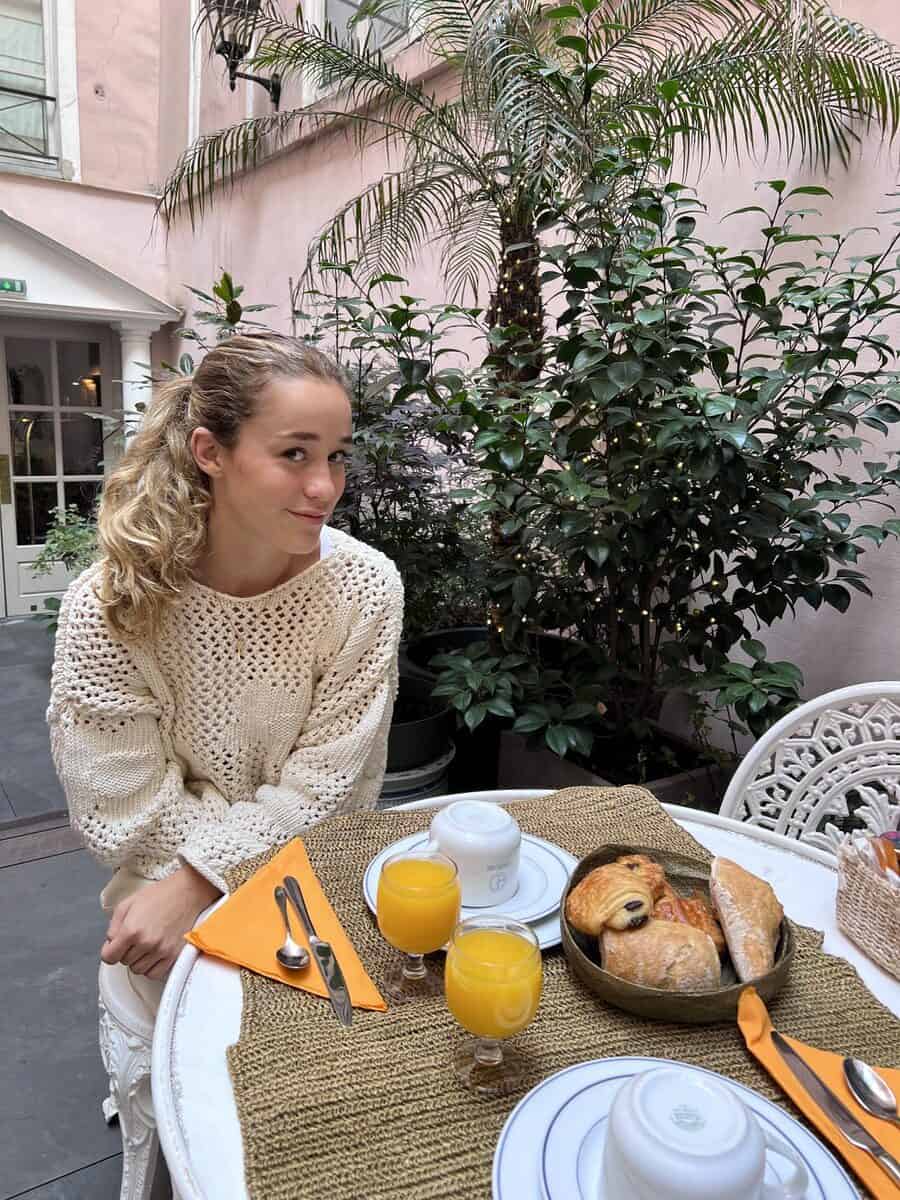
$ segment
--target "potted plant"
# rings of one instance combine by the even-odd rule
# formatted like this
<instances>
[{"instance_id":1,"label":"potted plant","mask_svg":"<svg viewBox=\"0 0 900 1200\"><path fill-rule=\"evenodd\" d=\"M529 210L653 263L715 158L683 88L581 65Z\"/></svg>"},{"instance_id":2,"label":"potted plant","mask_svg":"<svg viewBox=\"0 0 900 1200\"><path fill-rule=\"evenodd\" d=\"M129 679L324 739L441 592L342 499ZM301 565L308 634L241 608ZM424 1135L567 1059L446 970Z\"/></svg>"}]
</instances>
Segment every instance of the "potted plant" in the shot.
<instances>
[{"instance_id":1,"label":"potted plant","mask_svg":"<svg viewBox=\"0 0 900 1200\"><path fill-rule=\"evenodd\" d=\"M696 237L698 204L684 187L652 177L667 166L609 150L578 204L547 215L564 240L545 251L543 279L558 286L563 307L556 335L546 339L541 378L498 387L489 368L474 376L459 408L471 422L483 478L459 495L503 528L491 582L495 627L493 645L446 664L438 689L474 728L488 711L513 711L515 732L557 755L575 759L591 778L609 779L611 766L624 766L630 779L653 778L646 763L661 739L655 720L666 695L680 690L693 696L699 729L710 717L757 736L799 701L802 677L795 664L770 661L756 631L804 605L847 610L853 591L870 594L857 561L864 547L900 534L900 520L854 522L859 506L880 500L893 512L900 472L887 462L866 462L852 473L842 463L862 455L861 433L884 435L900 417L900 383L883 323L898 312L895 234L873 255L849 257L847 236L803 234L804 205L826 190L769 183L759 247L735 254ZM530 654L527 634L536 629L561 630L585 645L577 671L546 671ZM507 759L502 784L534 784L536 766L518 747ZM785 260L799 243L812 254L809 264Z\"/></svg>"},{"instance_id":2,"label":"potted plant","mask_svg":"<svg viewBox=\"0 0 900 1200\"><path fill-rule=\"evenodd\" d=\"M407 295L381 300L385 288L402 280L383 276L358 281L353 262L330 267L333 290L309 290L294 316L307 323L306 336L343 363L351 383L355 441L354 454L345 492L334 518L336 525L387 554L399 567L405 586L404 644L401 649L399 694L389 743L387 793L410 798L434 788L433 765L441 761L454 791L469 787L473 763L482 759L465 727L456 732L446 700L431 695L435 676L427 664L435 652L433 630L466 628L483 621L486 604L486 522L451 494L466 478L465 440L455 431L450 400L462 383L461 367L446 364L451 333L462 328L467 336L477 313L451 305L430 307ZM451 738L456 742L456 755L446 757Z\"/></svg>"}]
</instances>

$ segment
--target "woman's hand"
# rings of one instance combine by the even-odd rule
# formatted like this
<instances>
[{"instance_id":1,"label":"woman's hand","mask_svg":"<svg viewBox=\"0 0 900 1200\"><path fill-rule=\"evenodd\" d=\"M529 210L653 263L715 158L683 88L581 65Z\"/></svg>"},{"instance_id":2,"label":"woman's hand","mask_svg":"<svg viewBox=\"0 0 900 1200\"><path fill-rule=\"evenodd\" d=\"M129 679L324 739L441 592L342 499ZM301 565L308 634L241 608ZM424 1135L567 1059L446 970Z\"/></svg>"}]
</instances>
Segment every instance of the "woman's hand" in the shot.
<instances>
[{"instance_id":1,"label":"woman's hand","mask_svg":"<svg viewBox=\"0 0 900 1200\"><path fill-rule=\"evenodd\" d=\"M184 944L184 936L192 927L200 913L222 894L190 865L185 865L168 878L153 882L119 903L114 910L101 955L101 960L109 964L121 962L135 973L154 979L165 979Z\"/></svg>"}]
</instances>

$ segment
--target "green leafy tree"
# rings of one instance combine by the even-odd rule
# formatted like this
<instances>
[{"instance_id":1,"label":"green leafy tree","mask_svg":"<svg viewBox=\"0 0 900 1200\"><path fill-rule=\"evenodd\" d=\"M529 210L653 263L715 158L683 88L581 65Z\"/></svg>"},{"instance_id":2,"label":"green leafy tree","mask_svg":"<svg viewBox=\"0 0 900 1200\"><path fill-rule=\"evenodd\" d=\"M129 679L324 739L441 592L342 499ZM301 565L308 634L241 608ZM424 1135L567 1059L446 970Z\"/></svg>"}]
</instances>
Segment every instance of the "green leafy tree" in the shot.
<instances>
[{"instance_id":1,"label":"green leafy tree","mask_svg":"<svg viewBox=\"0 0 900 1200\"><path fill-rule=\"evenodd\" d=\"M565 303L556 336L548 338L543 378L499 389L490 367L482 370L462 403L483 475L462 497L502 528L491 580L505 660L496 653L474 689L450 662L442 685L479 719L489 699L499 694L515 704L519 731L541 735L555 752L585 751L586 735L616 743L646 736L668 690L712 694L713 709L738 728L758 735L798 702L802 678L795 664L770 661L757 633L783 616L828 606L845 613L855 592L871 595L861 561L864 551L900 534L898 455L875 446L900 419L900 381L888 325L900 315L899 234L895 227L872 254L853 255L850 234L813 236L802 229L810 204L826 190L769 182L769 202L750 207L763 224L759 245L736 253L696 237L698 203L681 185L642 183L643 164L611 151L579 202L558 217L563 241L545 251L544 276ZM583 690L576 671L538 673L530 644L537 629L567 631L575 640ZM594 200L599 182L614 186L623 175L632 182L622 214ZM811 256L807 264L790 258L799 246Z\"/></svg>"},{"instance_id":2,"label":"green leafy tree","mask_svg":"<svg viewBox=\"0 0 900 1200\"><path fill-rule=\"evenodd\" d=\"M329 290L312 290L304 298L304 311L294 311L306 339L320 345L342 364L350 381L355 443L346 486L333 523L387 554L399 568L406 591L404 629L407 638L444 626L482 622L489 566L485 518L468 513L466 504L451 495L469 471L463 438L454 432L452 403L464 386L459 354L451 348L455 331L471 329L477 312L450 305L428 306L406 293L386 302L379 298L383 286L404 284L399 277L356 278L357 263L328 268Z\"/></svg>"}]
</instances>

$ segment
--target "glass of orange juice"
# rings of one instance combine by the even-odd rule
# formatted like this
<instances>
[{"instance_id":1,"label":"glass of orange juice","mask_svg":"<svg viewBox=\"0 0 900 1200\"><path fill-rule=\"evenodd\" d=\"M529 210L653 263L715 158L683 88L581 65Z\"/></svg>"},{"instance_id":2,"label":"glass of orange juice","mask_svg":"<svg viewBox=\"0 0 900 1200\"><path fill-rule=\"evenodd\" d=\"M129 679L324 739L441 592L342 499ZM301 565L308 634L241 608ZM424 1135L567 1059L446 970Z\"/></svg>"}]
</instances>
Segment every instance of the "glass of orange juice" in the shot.
<instances>
[{"instance_id":1,"label":"glass of orange juice","mask_svg":"<svg viewBox=\"0 0 900 1200\"><path fill-rule=\"evenodd\" d=\"M526 1028L535 1016L542 989L542 963L539 945L533 930L525 924L486 914L467 919L456 926L447 954L445 969L445 991L449 1009L459 1024L476 1038L460 1044L455 1054L454 1063L457 1075L469 1089L488 1096L504 1096L517 1089L524 1081L524 1061L514 1049L504 1048L503 1043Z\"/></svg>"},{"instance_id":2,"label":"glass of orange juice","mask_svg":"<svg viewBox=\"0 0 900 1200\"><path fill-rule=\"evenodd\" d=\"M393 856L385 860L378 883L376 909L380 932L391 945L404 952L404 959L396 963L385 979L384 991L396 1003L441 993L443 984L440 975L428 971L423 956L446 946L459 919L460 890L455 863L444 855L427 847L418 850Z\"/></svg>"}]
</instances>

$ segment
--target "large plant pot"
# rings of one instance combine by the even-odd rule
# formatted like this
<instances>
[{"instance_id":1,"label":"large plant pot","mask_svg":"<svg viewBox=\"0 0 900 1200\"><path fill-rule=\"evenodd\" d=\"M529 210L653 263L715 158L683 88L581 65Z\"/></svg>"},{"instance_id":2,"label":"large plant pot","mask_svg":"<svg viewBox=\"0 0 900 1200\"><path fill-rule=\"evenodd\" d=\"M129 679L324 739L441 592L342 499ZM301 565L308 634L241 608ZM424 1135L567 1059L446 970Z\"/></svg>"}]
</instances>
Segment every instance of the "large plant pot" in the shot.
<instances>
[{"instance_id":1,"label":"large plant pot","mask_svg":"<svg viewBox=\"0 0 900 1200\"><path fill-rule=\"evenodd\" d=\"M489 790L498 786L501 736L510 724L507 720L488 715L473 733L464 727L455 729L453 739L457 752L449 773L450 791L455 792ZM488 626L462 626L432 631L412 640L404 646L401 655L401 671L414 678L434 682L439 673L428 665L436 655L465 649L473 644L487 642ZM568 653L575 643L570 639L557 634L538 633L530 635L545 667L564 668Z\"/></svg>"},{"instance_id":2,"label":"large plant pot","mask_svg":"<svg viewBox=\"0 0 900 1200\"><path fill-rule=\"evenodd\" d=\"M455 747L451 744L441 757L406 771L386 772L384 779L382 789L377 805L379 809L394 807L403 804L447 794L451 789L449 779L449 768L455 756Z\"/></svg>"},{"instance_id":3,"label":"large plant pot","mask_svg":"<svg viewBox=\"0 0 900 1200\"><path fill-rule=\"evenodd\" d=\"M401 671L422 678L436 679L438 672L429 666L431 659L437 655L464 649L473 642L485 642L488 637L488 626L461 626L433 631L408 641L401 651Z\"/></svg>"},{"instance_id":4,"label":"large plant pot","mask_svg":"<svg viewBox=\"0 0 900 1200\"><path fill-rule=\"evenodd\" d=\"M444 702L431 696L432 681L401 674L388 743L387 771L391 773L408 771L439 759L448 752L453 727L453 717Z\"/></svg>"},{"instance_id":5,"label":"large plant pot","mask_svg":"<svg viewBox=\"0 0 900 1200\"><path fill-rule=\"evenodd\" d=\"M560 758L545 747L529 750L525 737L507 730L501 734L498 779L499 788L529 787L558 789L575 786L617 786L609 780L569 759ZM706 764L641 783L662 802L696 808L711 812L717 811L737 764L736 760L726 765ZM664 736L671 744L693 750L691 743L677 735L665 732Z\"/></svg>"}]
</instances>

